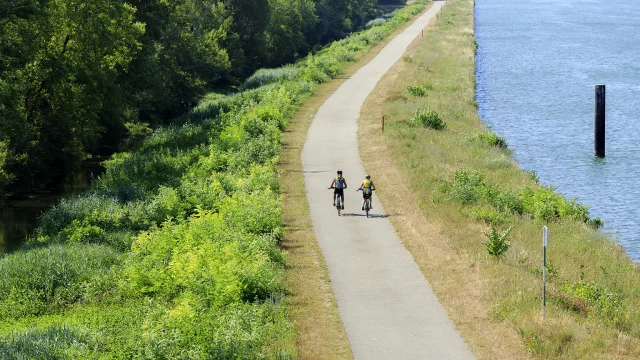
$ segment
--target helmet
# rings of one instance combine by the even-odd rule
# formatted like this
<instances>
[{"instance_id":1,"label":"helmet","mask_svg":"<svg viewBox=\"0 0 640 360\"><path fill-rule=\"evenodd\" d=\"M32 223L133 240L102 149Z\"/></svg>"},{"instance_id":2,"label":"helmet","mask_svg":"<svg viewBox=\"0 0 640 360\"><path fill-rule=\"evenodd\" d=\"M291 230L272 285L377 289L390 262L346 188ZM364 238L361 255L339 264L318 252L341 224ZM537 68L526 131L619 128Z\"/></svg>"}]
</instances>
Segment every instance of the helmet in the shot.
<instances>
[{"instance_id":1,"label":"helmet","mask_svg":"<svg viewBox=\"0 0 640 360\"><path fill-rule=\"evenodd\" d=\"M366 175L366 179L370 179L372 177L370 175Z\"/></svg>"},{"instance_id":2,"label":"helmet","mask_svg":"<svg viewBox=\"0 0 640 360\"><path fill-rule=\"evenodd\" d=\"M338 170L337 173L338 174L342 174L342 170Z\"/></svg>"}]
</instances>

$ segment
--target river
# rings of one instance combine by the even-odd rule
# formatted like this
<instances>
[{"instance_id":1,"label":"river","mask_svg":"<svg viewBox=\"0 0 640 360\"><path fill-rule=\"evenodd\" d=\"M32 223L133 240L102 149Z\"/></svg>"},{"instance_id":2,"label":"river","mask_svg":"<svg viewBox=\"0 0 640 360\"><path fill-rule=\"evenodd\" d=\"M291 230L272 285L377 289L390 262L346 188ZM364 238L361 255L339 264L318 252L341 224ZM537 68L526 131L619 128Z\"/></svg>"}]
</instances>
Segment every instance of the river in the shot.
<instances>
[{"instance_id":1,"label":"river","mask_svg":"<svg viewBox=\"0 0 640 360\"><path fill-rule=\"evenodd\" d=\"M505 138L514 152L514 157L523 169L536 172L542 184L557 186L557 192L590 205L590 215L605 220L604 230L624 247L631 259L640 260L640 120L640 8L637 2L622 0L603 1L567 0L560 1L538 0L477 0L475 7L475 32L478 45L477 59L477 98L480 116L493 131ZM594 84L606 84L606 159L594 158Z\"/></svg>"},{"instance_id":2,"label":"river","mask_svg":"<svg viewBox=\"0 0 640 360\"><path fill-rule=\"evenodd\" d=\"M81 169L68 176L62 183L50 188L46 192L23 194L8 199L0 209L0 254L14 250L22 245L28 236L32 234L37 226L38 220L44 211L55 205L62 199L84 192L90 187L91 181L104 172L104 168L100 165L101 157L97 157L84 162Z\"/></svg>"}]
</instances>

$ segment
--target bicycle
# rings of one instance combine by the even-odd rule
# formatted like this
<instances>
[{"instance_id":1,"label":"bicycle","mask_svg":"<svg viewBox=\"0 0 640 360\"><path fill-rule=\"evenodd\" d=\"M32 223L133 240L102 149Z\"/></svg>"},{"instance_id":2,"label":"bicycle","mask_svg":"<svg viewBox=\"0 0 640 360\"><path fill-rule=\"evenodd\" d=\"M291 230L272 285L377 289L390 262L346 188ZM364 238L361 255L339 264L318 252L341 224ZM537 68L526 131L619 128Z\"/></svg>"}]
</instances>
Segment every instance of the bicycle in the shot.
<instances>
[{"instance_id":1,"label":"bicycle","mask_svg":"<svg viewBox=\"0 0 640 360\"><path fill-rule=\"evenodd\" d=\"M341 197L342 196L338 195L335 197L336 199L335 203L338 215L339 216L341 216L341 208L342 206L341 201ZM336 187L330 187L327 189L333 189Z\"/></svg>"},{"instance_id":2,"label":"bicycle","mask_svg":"<svg viewBox=\"0 0 640 360\"><path fill-rule=\"evenodd\" d=\"M364 207L365 209L366 217L369 218L369 212L371 208L371 196L369 196L369 197L365 199ZM364 191L363 189L359 189L356 191ZM371 192L375 191L375 189L371 189Z\"/></svg>"}]
</instances>

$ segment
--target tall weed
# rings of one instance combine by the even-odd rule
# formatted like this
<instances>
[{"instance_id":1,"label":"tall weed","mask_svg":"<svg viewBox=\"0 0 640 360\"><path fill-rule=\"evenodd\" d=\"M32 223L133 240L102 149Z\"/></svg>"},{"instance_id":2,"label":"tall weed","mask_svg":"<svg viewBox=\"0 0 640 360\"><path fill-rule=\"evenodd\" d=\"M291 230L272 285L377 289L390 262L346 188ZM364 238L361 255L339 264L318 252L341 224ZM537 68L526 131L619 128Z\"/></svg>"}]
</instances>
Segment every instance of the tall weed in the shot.
<instances>
[{"instance_id":1,"label":"tall weed","mask_svg":"<svg viewBox=\"0 0 640 360\"><path fill-rule=\"evenodd\" d=\"M411 125L418 127L423 127L430 128L436 130L442 130L446 128L446 124L440 116L435 109L429 108L427 109L419 109L415 112L413 117L410 121Z\"/></svg>"},{"instance_id":2,"label":"tall weed","mask_svg":"<svg viewBox=\"0 0 640 360\"><path fill-rule=\"evenodd\" d=\"M483 145L489 147L496 147L501 149L505 149L508 147L507 143L505 139L490 131L485 132L481 132L477 134L475 138Z\"/></svg>"},{"instance_id":3,"label":"tall weed","mask_svg":"<svg viewBox=\"0 0 640 360\"><path fill-rule=\"evenodd\" d=\"M292 67L281 67L283 68L267 69L259 69L243 83L242 88L245 89L250 89L255 88L276 82L286 80L291 80L296 78L299 73L299 69Z\"/></svg>"},{"instance_id":4,"label":"tall weed","mask_svg":"<svg viewBox=\"0 0 640 360\"><path fill-rule=\"evenodd\" d=\"M497 258L502 258L511 246L509 236L512 229L510 226L507 230L500 234L493 225L488 233L483 231L483 234L487 237L487 241L483 242L489 254Z\"/></svg>"},{"instance_id":5,"label":"tall weed","mask_svg":"<svg viewBox=\"0 0 640 360\"><path fill-rule=\"evenodd\" d=\"M3 275L0 279L0 319L16 319L21 317L45 314L62 309L66 306L81 300L91 300L91 294L87 290L96 286L96 282L104 282L106 277L112 276L111 268L121 263L121 255L109 247L96 245L53 245L29 250L21 250L7 255L0 259L0 271Z\"/></svg>"}]
</instances>

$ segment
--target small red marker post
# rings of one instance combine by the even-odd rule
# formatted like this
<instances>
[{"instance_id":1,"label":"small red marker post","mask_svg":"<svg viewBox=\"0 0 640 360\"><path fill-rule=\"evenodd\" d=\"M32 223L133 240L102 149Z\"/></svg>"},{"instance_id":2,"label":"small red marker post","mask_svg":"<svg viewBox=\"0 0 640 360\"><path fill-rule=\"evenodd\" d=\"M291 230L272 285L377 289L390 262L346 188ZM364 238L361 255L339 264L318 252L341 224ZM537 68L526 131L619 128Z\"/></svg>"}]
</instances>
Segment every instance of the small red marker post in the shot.
<instances>
[{"instance_id":1,"label":"small red marker post","mask_svg":"<svg viewBox=\"0 0 640 360\"><path fill-rule=\"evenodd\" d=\"M382 118L382 132L384 131L385 119L383 115Z\"/></svg>"}]
</instances>

